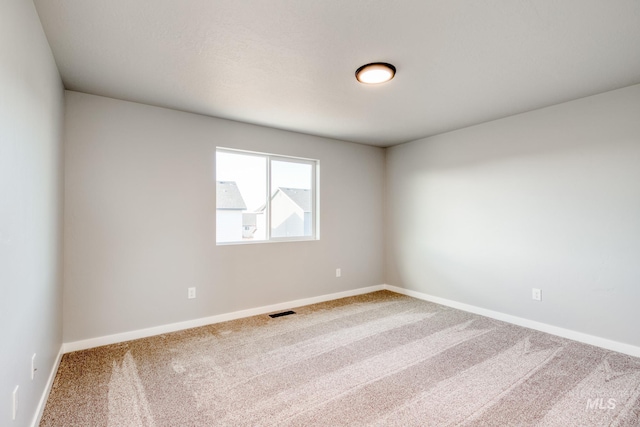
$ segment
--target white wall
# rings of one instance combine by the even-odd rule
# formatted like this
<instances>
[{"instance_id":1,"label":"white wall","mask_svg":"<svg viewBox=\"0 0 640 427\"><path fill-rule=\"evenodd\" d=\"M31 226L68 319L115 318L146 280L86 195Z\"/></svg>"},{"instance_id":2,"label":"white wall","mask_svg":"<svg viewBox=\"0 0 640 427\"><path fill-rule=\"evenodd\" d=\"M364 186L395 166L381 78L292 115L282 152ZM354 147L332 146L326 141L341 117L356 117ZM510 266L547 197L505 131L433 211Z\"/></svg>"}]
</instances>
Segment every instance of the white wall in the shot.
<instances>
[{"instance_id":1,"label":"white wall","mask_svg":"<svg viewBox=\"0 0 640 427\"><path fill-rule=\"evenodd\" d=\"M221 209L216 211L216 237L218 242L237 242L242 240L243 236L243 214L242 210L225 210Z\"/></svg>"},{"instance_id":2,"label":"white wall","mask_svg":"<svg viewBox=\"0 0 640 427\"><path fill-rule=\"evenodd\" d=\"M5 0L0 9L0 326L0 426L25 426L30 424L62 344L61 264L62 176L61 138L63 105L63 89L53 58L32 1ZM19 385L17 421L11 420L11 396L15 385ZM38 370L35 379L30 379L32 353L36 354Z\"/></svg>"},{"instance_id":3,"label":"white wall","mask_svg":"<svg viewBox=\"0 0 640 427\"><path fill-rule=\"evenodd\" d=\"M383 217L384 150L378 148L271 129L74 92L67 92L65 125L64 340L70 342L287 301L381 284L384 280ZM215 149L217 145L226 147L320 159L320 191L321 239L316 241L215 246ZM187 300L187 287L197 287L197 300ZM342 278L336 278L334 270L342 267Z\"/></svg>"},{"instance_id":4,"label":"white wall","mask_svg":"<svg viewBox=\"0 0 640 427\"><path fill-rule=\"evenodd\" d=\"M387 280L393 285L633 345L640 345L640 182L640 85L637 85L394 147L387 152L387 181L388 225ZM535 302L531 298L532 287L542 288L543 302Z\"/></svg>"},{"instance_id":5,"label":"white wall","mask_svg":"<svg viewBox=\"0 0 640 427\"><path fill-rule=\"evenodd\" d=\"M302 208L295 203L280 190L271 198L271 227L273 227L271 231L271 236L275 237L304 236L305 228L305 224L304 220L305 214ZM311 235L310 228L310 220L308 225L309 233L306 235Z\"/></svg>"}]
</instances>

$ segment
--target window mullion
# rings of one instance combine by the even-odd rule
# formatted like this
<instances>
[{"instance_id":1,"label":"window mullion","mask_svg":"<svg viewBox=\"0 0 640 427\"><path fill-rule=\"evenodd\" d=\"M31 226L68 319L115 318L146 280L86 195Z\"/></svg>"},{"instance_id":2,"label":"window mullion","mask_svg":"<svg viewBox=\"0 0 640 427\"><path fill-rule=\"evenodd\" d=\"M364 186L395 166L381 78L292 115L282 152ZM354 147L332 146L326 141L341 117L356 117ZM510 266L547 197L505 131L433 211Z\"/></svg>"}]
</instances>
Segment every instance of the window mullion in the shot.
<instances>
[{"instance_id":1,"label":"window mullion","mask_svg":"<svg viewBox=\"0 0 640 427\"><path fill-rule=\"evenodd\" d=\"M311 211L311 232L314 239L317 234L317 226L316 222L317 214L317 191L316 184L317 186L316 179L317 179L316 172L316 164L311 162L311 206L312 204Z\"/></svg>"},{"instance_id":2,"label":"window mullion","mask_svg":"<svg viewBox=\"0 0 640 427\"><path fill-rule=\"evenodd\" d=\"M265 232L266 240L269 241L271 240L271 179L271 156L266 156L267 163L266 172L267 176L266 177L267 186L266 191L267 191L266 198L266 210L267 214L266 219Z\"/></svg>"}]
</instances>

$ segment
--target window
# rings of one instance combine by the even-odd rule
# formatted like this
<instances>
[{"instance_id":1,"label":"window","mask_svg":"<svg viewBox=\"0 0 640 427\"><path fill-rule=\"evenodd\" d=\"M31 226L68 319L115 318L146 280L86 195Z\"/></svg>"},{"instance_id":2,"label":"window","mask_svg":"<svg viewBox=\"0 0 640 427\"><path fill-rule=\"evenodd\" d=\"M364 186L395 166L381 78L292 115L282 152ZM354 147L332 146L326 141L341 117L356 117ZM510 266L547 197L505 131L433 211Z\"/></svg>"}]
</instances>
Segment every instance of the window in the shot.
<instances>
[{"instance_id":1,"label":"window","mask_svg":"<svg viewBox=\"0 0 640 427\"><path fill-rule=\"evenodd\" d=\"M312 160L219 148L216 151L216 242L220 244L231 243L245 243L271 241L312 240L318 237L317 222L317 183L318 161Z\"/></svg>"}]
</instances>

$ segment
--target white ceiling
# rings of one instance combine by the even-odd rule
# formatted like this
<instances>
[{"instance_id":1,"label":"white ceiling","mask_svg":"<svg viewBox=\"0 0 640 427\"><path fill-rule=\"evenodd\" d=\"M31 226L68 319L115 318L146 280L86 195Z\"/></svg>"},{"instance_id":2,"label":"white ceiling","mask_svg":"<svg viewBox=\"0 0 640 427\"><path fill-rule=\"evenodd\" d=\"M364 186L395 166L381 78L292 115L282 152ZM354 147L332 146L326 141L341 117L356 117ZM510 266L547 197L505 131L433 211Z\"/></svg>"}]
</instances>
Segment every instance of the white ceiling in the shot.
<instances>
[{"instance_id":1,"label":"white ceiling","mask_svg":"<svg viewBox=\"0 0 640 427\"><path fill-rule=\"evenodd\" d=\"M387 146L634 84L640 83L640 0L198 0L34 0L67 89L366 144ZM361 64L376 61L392 62L398 69L395 80L380 86L363 86L354 79L354 72Z\"/></svg>"}]
</instances>

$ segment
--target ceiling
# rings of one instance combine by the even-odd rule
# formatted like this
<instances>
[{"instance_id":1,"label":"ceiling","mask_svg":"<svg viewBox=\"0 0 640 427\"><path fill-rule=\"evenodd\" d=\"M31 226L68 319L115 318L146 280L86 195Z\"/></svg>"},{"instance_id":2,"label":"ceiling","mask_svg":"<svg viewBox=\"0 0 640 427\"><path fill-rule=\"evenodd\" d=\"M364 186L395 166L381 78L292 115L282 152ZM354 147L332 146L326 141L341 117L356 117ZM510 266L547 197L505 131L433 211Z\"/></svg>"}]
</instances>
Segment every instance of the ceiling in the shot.
<instances>
[{"instance_id":1,"label":"ceiling","mask_svg":"<svg viewBox=\"0 0 640 427\"><path fill-rule=\"evenodd\" d=\"M371 145L388 146L634 84L640 83L640 0L270 0L34 0L66 89ZM370 87L356 82L353 74L360 65L376 61L390 62L398 68L394 81Z\"/></svg>"}]
</instances>

